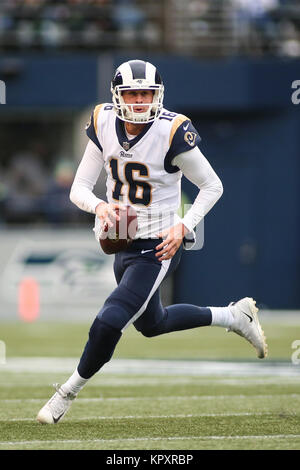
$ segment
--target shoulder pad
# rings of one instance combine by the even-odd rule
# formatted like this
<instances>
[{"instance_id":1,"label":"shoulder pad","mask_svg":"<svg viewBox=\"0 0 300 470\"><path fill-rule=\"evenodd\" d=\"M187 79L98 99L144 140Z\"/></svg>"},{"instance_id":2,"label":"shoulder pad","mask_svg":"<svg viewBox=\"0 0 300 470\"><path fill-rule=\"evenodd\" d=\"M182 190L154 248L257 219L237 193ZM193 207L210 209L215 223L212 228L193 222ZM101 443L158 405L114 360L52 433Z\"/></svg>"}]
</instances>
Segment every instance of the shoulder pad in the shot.
<instances>
[{"instance_id":1,"label":"shoulder pad","mask_svg":"<svg viewBox=\"0 0 300 470\"><path fill-rule=\"evenodd\" d=\"M106 110L104 109L108 108L108 103L104 103L102 104L96 105L91 116L90 120L86 126L85 128L87 136L94 142L101 151L103 150L98 137L98 119L101 109ZM113 108L112 104L109 108L109 110Z\"/></svg>"},{"instance_id":2,"label":"shoulder pad","mask_svg":"<svg viewBox=\"0 0 300 470\"><path fill-rule=\"evenodd\" d=\"M189 118L183 115L178 115L174 120L171 129L169 139L169 149L165 157L164 165L167 172L172 173L180 170L178 167L172 165L172 161L178 154L186 152L199 145L201 139L197 131L194 127Z\"/></svg>"}]
</instances>

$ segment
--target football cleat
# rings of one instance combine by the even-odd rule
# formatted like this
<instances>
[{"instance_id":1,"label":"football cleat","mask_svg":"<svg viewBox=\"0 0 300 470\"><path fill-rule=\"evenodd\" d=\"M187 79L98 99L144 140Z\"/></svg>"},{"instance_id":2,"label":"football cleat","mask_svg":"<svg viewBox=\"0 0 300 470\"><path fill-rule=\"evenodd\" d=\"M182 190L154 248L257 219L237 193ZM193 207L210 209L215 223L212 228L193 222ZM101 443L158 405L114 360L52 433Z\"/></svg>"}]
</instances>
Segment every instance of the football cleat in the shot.
<instances>
[{"instance_id":1,"label":"football cleat","mask_svg":"<svg viewBox=\"0 0 300 470\"><path fill-rule=\"evenodd\" d=\"M234 318L234 321L230 328L226 331L232 331L246 339L256 349L258 358L265 358L267 355L267 345L265 336L258 319L257 313L258 309L256 306L256 302L251 298L246 297L236 302L231 302L229 305L230 310Z\"/></svg>"},{"instance_id":2,"label":"football cleat","mask_svg":"<svg viewBox=\"0 0 300 470\"><path fill-rule=\"evenodd\" d=\"M77 396L69 393L65 393L59 385L60 384L53 384L56 391L50 399L43 407L39 412L37 416L37 421L43 424L56 424L60 420L61 420L71 406L72 402Z\"/></svg>"}]
</instances>

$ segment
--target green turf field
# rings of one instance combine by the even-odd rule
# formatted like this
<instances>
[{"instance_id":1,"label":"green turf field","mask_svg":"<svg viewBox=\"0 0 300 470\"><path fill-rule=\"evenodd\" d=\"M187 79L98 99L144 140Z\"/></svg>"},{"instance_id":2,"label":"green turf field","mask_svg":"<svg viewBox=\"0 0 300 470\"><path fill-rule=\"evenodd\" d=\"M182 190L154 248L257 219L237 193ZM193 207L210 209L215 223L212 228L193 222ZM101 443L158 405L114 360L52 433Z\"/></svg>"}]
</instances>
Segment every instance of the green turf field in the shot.
<instances>
[{"instance_id":1,"label":"green turf field","mask_svg":"<svg viewBox=\"0 0 300 470\"><path fill-rule=\"evenodd\" d=\"M6 364L0 365L0 449L104 449L108 450L135 449L192 450L203 449L300 449L300 364L291 364L292 342L300 338L300 317L281 316L274 320L267 318L262 323L269 343L269 357L262 361L255 358L255 351L241 338L222 329L211 327L175 333L155 338L144 338L132 328L126 331L117 348L112 364L119 364L119 368L105 369L96 375L81 392L63 421L54 426L43 426L35 421L36 414L52 393L52 383L65 381L72 372L86 340L89 325L48 323L21 324L0 323L0 340L6 344ZM164 368L155 367L164 363Z\"/></svg>"}]
</instances>

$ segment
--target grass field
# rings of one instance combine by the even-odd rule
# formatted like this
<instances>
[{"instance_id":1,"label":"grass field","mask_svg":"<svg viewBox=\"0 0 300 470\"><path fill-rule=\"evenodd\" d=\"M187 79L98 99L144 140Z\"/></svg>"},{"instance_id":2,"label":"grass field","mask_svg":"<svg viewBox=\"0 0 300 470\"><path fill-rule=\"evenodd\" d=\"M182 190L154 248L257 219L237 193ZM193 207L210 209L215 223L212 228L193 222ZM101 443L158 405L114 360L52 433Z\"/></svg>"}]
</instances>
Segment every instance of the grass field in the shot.
<instances>
[{"instance_id":1,"label":"grass field","mask_svg":"<svg viewBox=\"0 0 300 470\"><path fill-rule=\"evenodd\" d=\"M300 338L300 317L281 316L274 319L267 318L262 320L269 346L269 357L263 361L256 359L254 349L238 336L218 328L205 328L175 333L151 339L144 338L130 328L121 339L112 362L93 378L81 392L63 421L53 426L42 426L34 420L38 411L52 393L52 383L65 381L76 365L87 337L89 325L36 322L32 324L1 323L0 338L6 344L7 363L0 366L0 450L13 449L92 449L119 450L160 449L164 450L237 449L300 449L300 365L291 364L292 342Z\"/></svg>"}]
</instances>

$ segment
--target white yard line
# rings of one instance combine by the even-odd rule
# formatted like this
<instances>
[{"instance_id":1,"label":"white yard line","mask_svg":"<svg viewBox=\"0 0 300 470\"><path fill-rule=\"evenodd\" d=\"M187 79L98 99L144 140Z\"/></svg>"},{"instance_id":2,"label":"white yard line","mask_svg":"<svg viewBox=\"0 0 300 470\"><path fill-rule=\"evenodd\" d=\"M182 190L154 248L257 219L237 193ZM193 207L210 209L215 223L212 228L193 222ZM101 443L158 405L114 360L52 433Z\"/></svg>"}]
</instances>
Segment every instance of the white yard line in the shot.
<instances>
[{"instance_id":1,"label":"white yard line","mask_svg":"<svg viewBox=\"0 0 300 470\"><path fill-rule=\"evenodd\" d=\"M101 386L101 388L110 387L117 387L124 386L132 388L147 385L151 386L172 385L183 385L187 384L192 385L222 385L237 386L247 388L251 386L262 385L269 385L296 384L300 385L300 377L294 376L289 377L285 376L266 376L257 378L254 376L242 377L224 378L220 376L212 376L208 378L203 376L198 377L193 376L146 377L141 377L135 376L134 378L130 375L126 377L112 377L107 374L99 374L92 379L91 386L96 387ZM18 372L18 386L22 386L22 388L32 389L34 387L45 387L45 382L40 376L37 381L33 373L29 378L29 373L24 373L23 379ZM1 388L8 388L16 386L16 381L5 381L5 383L1 383ZM59 381L61 376L56 375ZM63 381L66 378L64 374Z\"/></svg>"},{"instance_id":2,"label":"white yard line","mask_svg":"<svg viewBox=\"0 0 300 470\"><path fill-rule=\"evenodd\" d=\"M188 436L160 437L123 438L118 439L96 439L78 440L74 439L68 440L47 440L25 441L1 441L0 444L2 446L35 445L56 444L78 444L97 443L101 444L110 443L133 442L148 441L161 441L159 442L167 441L198 440L198 441L205 440L245 440L257 439L262 440L291 439L296 439L300 438L300 434L275 434L273 435L250 435L228 436L215 436L217 435L209 436L206 435L202 436Z\"/></svg>"},{"instance_id":3,"label":"white yard line","mask_svg":"<svg viewBox=\"0 0 300 470\"><path fill-rule=\"evenodd\" d=\"M87 420L91 421L96 420L112 420L137 419L137 420L141 419L145 420L150 419L184 419L188 418L209 417L220 417L243 416L262 416L275 414L270 412L230 412L225 413L207 413L185 414L156 415L137 415L115 416L96 416L74 417L66 417L63 421L83 421ZM9 422L30 421L35 422L34 418L19 418L4 419L0 418L0 423Z\"/></svg>"},{"instance_id":4,"label":"white yard line","mask_svg":"<svg viewBox=\"0 0 300 470\"><path fill-rule=\"evenodd\" d=\"M173 375L184 376L222 375L229 376L270 376L293 376L300 377L300 365L296 365L291 362L279 362L263 361L243 362L184 360L157 360L147 359L143 360L129 359L114 359L104 366L101 373L106 374L122 374L158 375L169 376ZM14 358L7 358L6 364L0 364L0 373L10 372L56 373L72 373L78 364L78 358L44 357L18 357Z\"/></svg>"},{"instance_id":5,"label":"white yard line","mask_svg":"<svg viewBox=\"0 0 300 470\"><path fill-rule=\"evenodd\" d=\"M278 397L285 399L292 399L290 398L300 399L300 394L293 393L287 394L263 394L247 395L239 394L217 395L200 395L172 396L168 395L166 396L159 396L151 397L151 401L168 401L171 399L186 401L195 400L223 400L244 399L272 399ZM133 397L109 397L77 398L75 403L82 402L80 403L103 402L121 402L134 401L138 402L143 401L149 402L149 396L143 397L131 396ZM14 398L12 399L0 399L0 403L37 403L45 400L45 398L26 398L28 399L20 398Z\"/></svg>"}]
</instances>

